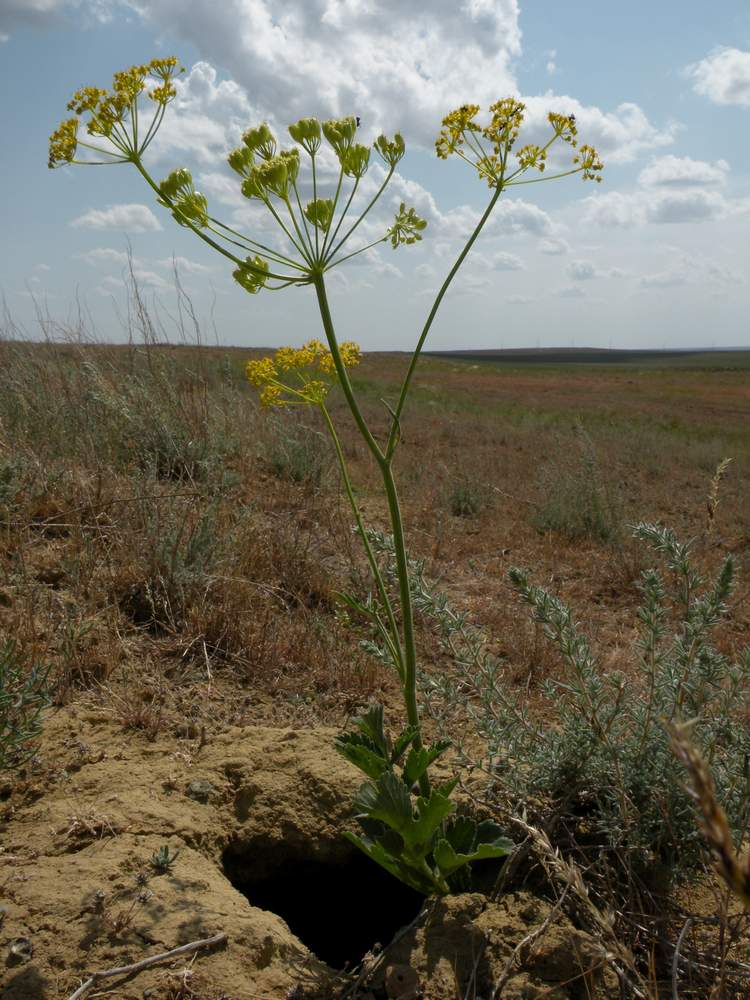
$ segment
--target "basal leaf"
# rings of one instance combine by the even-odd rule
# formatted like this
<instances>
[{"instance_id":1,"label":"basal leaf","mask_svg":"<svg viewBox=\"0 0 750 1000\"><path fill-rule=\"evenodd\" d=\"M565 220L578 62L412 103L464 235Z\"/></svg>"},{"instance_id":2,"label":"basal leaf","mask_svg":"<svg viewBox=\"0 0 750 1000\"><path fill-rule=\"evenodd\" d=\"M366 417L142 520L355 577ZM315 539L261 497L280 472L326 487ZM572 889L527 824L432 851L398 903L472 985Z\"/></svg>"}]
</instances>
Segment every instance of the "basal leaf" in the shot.
<instances>
[{"instance_id":1,"label":"basal leaf","mask_svg":"<svg viewBox=\"0 0 750 1000\"><path fill-rule=\"evenodd\" d=\"M468 864L475 861L503 857L511 853L515 846L511 841L504 838L499 838L494 842L478 844L476 848L470 853L457 853L447 839L442 838L437 841L433 851L433 859L442 873L447 876Z\"/></svg>"},{"instance_id":2,"label":"basal leaf","mask_svg":"<svg viewBox=\"0 0 750 1000\"><path fill-rule=\"evenodd\" d=\"M394 743L393 749L390 756L390 763L392 765L398 762L417 734L416 727L407 726L397 738Z\"/></svg>"},{"instance_id":3,"label":"basal leaf","mask_svg":"<svg viewBox=\"0 0 750 1000\"><path fill-rule=\"evenodd\" d=\"M406 842L407 849L413 852L426 853L430 850L434 836L440 828L443 820L456 808L449 798L438 791L432 791L428 799L418 798L417 803L417 816L407 828L402 832ZM401 788L406 788L400 781Z\"/></svg>"},{"instance_id":4,"label":"basal leaf","mask_svg":"<svg viewBox=\"0 0 750 1000\"><path fill-rule=\"evenodd\" d=\"M445 890L428 872L412 866L392 854L381 844L365 838L361 838L350 832L345 832L345 837L382 867L401 881L424 895L443 894Z\"/></svg>"},{"instance_id":5,"label":"basal leaf","mask_svg":"<svg viewBox=\"0 0 750 1000\"><path fill-rule=\"evenodd\" d=\"M354 720L357 727L362 733L371 739L384 758L388 758L390 749L384 726L384 710L382 704L373 704L363 715Z\"/></svg>"},{"instance_id":6,"label":"basal leaf","mask_svg":"<svg viewBox=\"0 0 750 1000\"><path fill-rule=\"evenodd\" d=\"M335 749L343 756L362 771L370 778L376 779L389 768L388 762L382 756L371 739L363 734L357 733L346 733L337 736L334 742Z\"/></svg>"},{"instance_id":7,"label":"basal leaf","mask_svg":"<svg viewBox=\"0 0 750 1000\"><path fill-rule=\"evenodd\" d=\"M410 787L420 779L432 762L438 758L450 745L450 741L440 740L428 747L423 747L419 749L412 748L408 754L404 770L404 781Z\"/></svg>"},{"instance_id":8,"label":"basal leaf","mask_svg":"<svg viewBox=\"0 0 750 1000\"><path fill-rule=\"evenodd\" d=\"M408 790L400 779L391 772L386 772L380 776L373 788L375 794L367 796L368 807L366 811L370 818L380 820L401 834L408 843L410 827L414 824L412 801Z\"/></svg>"}]
</instances>

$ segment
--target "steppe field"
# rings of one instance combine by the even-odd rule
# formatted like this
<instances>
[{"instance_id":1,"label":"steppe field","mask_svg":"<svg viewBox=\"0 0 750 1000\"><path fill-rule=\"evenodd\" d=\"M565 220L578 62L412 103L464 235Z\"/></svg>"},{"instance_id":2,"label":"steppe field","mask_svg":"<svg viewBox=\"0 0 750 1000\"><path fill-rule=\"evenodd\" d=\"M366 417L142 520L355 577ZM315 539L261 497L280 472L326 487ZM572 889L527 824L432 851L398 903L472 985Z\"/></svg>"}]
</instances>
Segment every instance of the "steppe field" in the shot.
<instances>
[{"instance_id":1,"label":"steppe field","mask_svg":"<svg viewBox=\"0 0 750 1000\"><path fill-rule=\"evenodd\" d=\"M452 738L463 806L494 818L520 847L509 862L481 862L476 877L484 893L446 897L420 918L421 900L345 842L358 775L333 749L333 739L372 700L382 700L394 730L404 713L397 677L374 650L372 629L340 596L343 591L365 600L371 586L331 446L313 408L262 410L244 375L244 363L262 350L163 344L154 335L122 347L83 342L19 342L9 327L0 348L0 626L7 705L26 684L39 694L41 731L20 771L5 774L0 797L3 944L7 1000L70 997L91 972L137 961L141 947L227 935L231 946L122 978L110 994L105 980L86 996L195 998L312 997L482 997L481 976L491 974L509 998L671 997L678 962L681 998L744 997L750 990L747 916L716 875L694 818L699 857L686 875L673 872L662 832L635 857L598 826L598 789L571 784L568 799L549 786L513 783L503 740L522 774L545 765L502 720L495 695L520 706L531 741L576 727L560 708L580 679L508 576L514 566L568 607L588 640L604 703L630 695L650 700L642 632L643 572L656 565L663 571L665 634L679 633L679 573L632 531L639 521L665 526L690 547L693 596L708 590L729 554L736 574L712 638L721 663L740 663L750 638L750 353L487 352L423 356L403 420L396 462L410 557L419 561L416 607L424 729ZM368 527L386 533L388 518L378 476L336 391L330 404ZM383 436L408 355L367 353L352 378L371 426ZM441 959L431 965L424 920L441 923ZM492 926L508 944L491 953L471 935ZM386 978L375 976L383 947L406 924L387 956ZM638 803L627 793L622 824L638 823ZM724 724L747 725L739 699ZM375 534L387 568L387 537Z\"/></svg>"}]
</instances>

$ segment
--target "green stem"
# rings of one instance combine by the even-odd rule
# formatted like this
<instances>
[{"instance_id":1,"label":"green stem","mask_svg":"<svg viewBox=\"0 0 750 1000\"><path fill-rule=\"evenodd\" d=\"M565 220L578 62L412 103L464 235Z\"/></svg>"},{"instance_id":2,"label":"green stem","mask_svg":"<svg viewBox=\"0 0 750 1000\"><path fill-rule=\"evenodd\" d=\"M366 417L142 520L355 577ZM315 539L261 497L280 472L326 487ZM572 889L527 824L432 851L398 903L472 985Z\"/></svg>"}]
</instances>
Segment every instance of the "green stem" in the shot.
<instances>
[{"instance_id":1,"label":"green stem","mask_svg":"<svg viewBox=\"0 0 750 1000\"><path fill-rule=\"evenodd\" d=\"M367 557L388 621L391 633L389 645L390 652L403 683L404 676L403 653L401 649L398 630L392 605L389 597L374 553L368 537L359 506L356 499L340 441L325 403L321 403L319 407L325 419L337 455L346 493L361 537L364 545Z\"/></svg>"},{"instance_id":2,"label":"green stem","mask_svg":"<svg viewBox=\"0 0 750 1000\"><path fill-rule=\"evenodd\" d=\"M335 216L342 185L344 173L342 165L339 171L339 175L331 215L331 221L329 224L329 228L325 235L321 252L321 257L325 259L327 249L329 245L329 238L331 235L331 231L330 227ZM332 238L335 238L335 232L334 234ZM339 231L337 226L336 232Z\"/></svg>"},{"instance_id":3,"label":"green stem","mask_svg":"<svg viewBox=\"0 0 750 1000\"><path fill-rule=\"evenodd\" d=\"M318 272L313 278L323 325L339 379L352 415L368 447L375 458L380 469L388 505L394 545L401 608L404 662L403 692L408 724L417 732L413 744L416 749L420 749L422 745L419 713L416 690L417 672L417 661L412 600L403 524L396 485L390 460L386 457L373 437L361 412L340 354L327 298L323 274ZM421 794L426 797L430 794L430 784L428 776L424 773L419 782Z\"/></svg>"},{"instance_id":4,"label":"green stem","mask_svg":"<svg viewBox=\"0 0 750 1000\"><path fill-rule=\"evenodd\" d=\"M502 183L497 188L474 231L449 272L433 304L424 326L402 385L386 447L385 456L387 461L391 461L397 442L401 415L422 348L443 298L455 275L461 266L489 217L503 190Z\"/></svg>"},{"instance_id":5,"label":"green stem","mask_svg":"<svg viewBox=\"0 0 750 1000\"><path fill-rule=\"evenodd\" d=\"M205 242L238 266L248 267L246 263L224 248L204 233L188 219L183 217L185 225L189 228ZM145 169L137 155L132 155L131 160L144 178L160 199L165 198L158 186ZM263 276L281 281L291 281L298 280L286 275L280 275L270 272L262 272ZM250 270L259 273L256 269L250 267Z\"/></svg>"},{"instance_id":6,"label":"green stem","mask_svg":"<svg viewBox=\"0 0 750 1000\"><path fill-rule=\"evenodd\" d=\"M387 235L359 249L333 262L326 265L326 270L330 270L342 263L358 255L387 240L388 239Z\"/></svg>"},{"instance_id":7,"label":"green stem","mask_svg":"<svg viewBox=\"0 0 750 1000\"><path fill-rule=\"evenodd\" d=\"M384 454L371 433L357 403L349 377L340 354L327 297L323 275L321 271L312 272L312 281L316 291L320 313L329 348L332 354L337 374L341 387L358 428L369 449L380 466L384 460Z\"/></svg>"},{"instance_id":8,"label":"green stem","mask_svg":"<svg viewBox=\"0 0 750 1000\"><path fill-rule=\"evenodd\" d=\"M334 250L330 251L327 256L326 260L332 259L343 244L347 241L370 211L382 194L390 180L395 168L391 167L379 189L356 221L347 232L339 241ZM355 182L355 186L352 197L359 181L358 177Z\"/></svg>"},{"instance_id":9,"label":"green stem","mask_svg":"<svg viewBox=\"0 0 750 1000\"><path fill-rule=\"evenodd\" d=\"M317 182L315 158L315 153L311 153L313 189L313 202L317 203ZM313 226L315 241L315 254L317 260L320 256L319 245L319 235L317 226Z\"/></svg>"}]
</instances>

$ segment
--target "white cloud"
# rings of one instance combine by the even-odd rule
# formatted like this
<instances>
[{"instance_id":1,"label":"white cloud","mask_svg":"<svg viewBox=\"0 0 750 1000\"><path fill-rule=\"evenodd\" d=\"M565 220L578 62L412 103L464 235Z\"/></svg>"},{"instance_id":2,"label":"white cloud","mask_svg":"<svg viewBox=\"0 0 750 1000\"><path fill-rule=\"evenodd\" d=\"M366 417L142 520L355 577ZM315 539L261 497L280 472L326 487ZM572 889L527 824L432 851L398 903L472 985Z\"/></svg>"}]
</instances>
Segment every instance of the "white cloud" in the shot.
<instances>
[{"instance_id":1,"label":"white cloud","mask_svg":"<svg viewBox=\"0 0 750 1000\"><path fill-rule=\"evenodd\" d=\"M570 278L574 281L583 281L604 278L622 278L627 276L627 272L617 267L603 268L596 266L591 260L577 259L568 263L567 272Z\"/></svg>"},{"instance_id":2,"label":"white cloud","mask_svg":"<svg viewBox=\"0 0 750 1000\"><path fill-rule=\"evenodd\" d=\"M149 157L163 161L177 153L189 154L200 164L209 165L223 159L230 148L239 143L242 131L262 117L258 109L251 104L244 89L233 80L218 81L217 71L208 62L195 62L188 75L176 79L177 95L157 135L149 149Z\"/></svg>"},{"instance_id":3,"label":"white cloud","mask_svg":"<svg viewBox=\"0 0 750 1000\"><path fill-rule=\"evenodd\" d=\"M604 227L621 227L626 228L650 224L675 224L707 222L721 220L742 208L728 199L720 192L699 187L673 188L656 186L652 188L643 188L630 193L614 192L599 194L584 199L584 222Z\"/></svg>"},{"instance_id":4,"label":"white cloud","mask_svg":"<svg viewBox=\"0 0 750 1000\"><path fill-rule=\"evenodd\" d=\"M622 103L609 113L595 106L585 105L573 97L549 93L544 95L522 98L527 108L527 125L532 137L538 141L549 136L550 128L546 117L550 111L575 116L580 141L596 146L605 163L626 163L634 160L645 151L671 144L679 127L674 122L661 129L653 125L639 106L631 102ZM560 157L564 149L566 157L570 147L558 143L556 156Z\"/></svg>"},{"instance_id":5,"label":"white cloud","mask_svg":"<svg viewBox=\"0 0 750 1000\"><path fill-rule=\"evenodd\" d=\"M183 271L187 273L205 273L209 272L213 269L206 265L191 260L182 256L176 256L156 260L155 263L160 266L171 269L175 266L178 271Z\"/></svg>"},{"instance_id":6,"label":"white cloud","mask_svg":"<svg viewBox=\"0 0 750 1000\"><path fill-rule=\"evenodd\" d=\"M10 37L7 33L0 33L0 44L2 44L8 42Z\"/></svg>"},{"instance_id":7,"label":"white cloud","mask_svg":"<svg viewBox=\"0 0 750 1000\"><path fill-rule=\"evenodd\" d=\"M667 271L657 272L642 276L639 282L640 286L647 289L656 289L682 286L688 283L685 274L677 270L669 270Z\"/></svg>"},{"instance_id":8,"label":"white cloud","mask_svg":"<svg viewBox=\"0 0 750 1000\"><path fill-rule=\"evenodd\" d=\"M568 273L571 278L578 281L594 279L597 275L597 270L593 262L579 259L569 262L567 269Z\"/></svg>"},{"instance_id":9,"label":"white cloud","mask_svg":"<svg viewBox=\"0 0 750 1000\"><path fill-rule=\"evenodd\" d=\"M726 199L719 192L697 189L681 191L669 191L659 195L656 199L646 202L647 221L657 223L680 223L710 221L723 218L727 213L729 208Z\"/></svg>"},{"instance_id":10,"label":"white cloud","mask_svg":"<svg viewBox=\"0 0 750 1000\"><path fill-rule=\"evenodd\" d=\"M132 7L156 26L174 31L174 24L212 65L225 67L232 78L252 99L262 117L270 116L284 124L312 114L322 117L359 114L368 132L401 130L407 138L431 146L445 112L463 100L476 100L484 106L515 90L511 61L521 53L518 0L435 0L429 5L404 4L402 0L315 0L286 0L282 6L273 0L238 0L218 5L214 0L193 0L188 18L182 0L131 0Z\"/></svg>"},{"instance_id":11,"label":"white cloud","mask_svg":"<svg viewBox=\"0 0 750 1000\"><path fill-rule=\"evenodd\" d=\"M547 57L546 70L549 75L553 75L557 72L556 58L557 54L555 49L553 49L548 52Z\"/></svg>"},{"instance_id":12,"label":"white cloud","mask_svg":"<svg viewBox=\"0 0 750 1000\"><path fill-rule=\"evenodd\" d=\"M555 296L563 298L582 298L586 296L586 292L578 285L567 285L556 289L553 293Z\"/></svg>"},{"instance_id":13,"label":"white cloud","mask_svg":"<svg viewBox=\"0 0 750 1000\"><path fill-rule=\"evenodd\" d=\"M128 256L126 252L117 250L113 248L109 248L99 247L78 255L79 259L83 260L87 263L94 265L103 264L119 264L123 265L127 264Z\"/></svg>"},{"instance_id":14,"label":"white cloud","mask_svg":"<svg viewBox=\"0 0 750 1000\"><path fill-rule=\"evenodd\" d=\"M114 228L126 230L136 233L162 230L161 225L148 206L136 203L111 205L104 209L92 209L71 221L70 226L77 228L88 228L97 229Z\"/></svg>"},{"instance_id":15,"label":"white cloud","mask_svg":"<svg viewBox=\"0 0 750 1000\"><path fill-rule=\"evenodd\" d=\"M504 251L498 251L490 254L475 252L472 257L473 264L485 270L492 271L512 271L524 269L524 263L518 256Z\"/></svg>"},{"instance_id":16,"label":"white cloud","mask_svg":"<svg viewBox=\"0 0 750 1000\"><path fill-rule=\"evenodd\" d=\"M559 238L550 238L540 241L538 248L540 252L549 255L562 255L566 254L570 251L570 247L566 240Z\"/></svg>"},{"instance_id":17,"label":"white cloud","mask_svg":"<svg viewBox=\"0 0 750 1000\"><path fill-rule=\"evenodd\" d=\"M750 52L726 47L718 49L699 62L687 68L687 72L694 80L693 88L699 94L718 104L750 106Z\"/></svg>"},{"instance_id":18,"label":"white cloud","mask_svg":"<svg viewBox=\"0 0 750 1000\"><path fill-rule=\"evenodd\" d=\"M510 305L527 305L534 301L533 297L520 294L515 294L506 297L505 302Z\"/></svg>"},{"instance_id":19,"label":"white cloud","mask_svg":"<svg viewBox=\"0 0 750 1000\"><path fill-rule=\"evenodd\" d=\"M0 27L3 31L0 35L0 42L7 41L9 36L4 29L20 27L41 27L58 22L72 11L80 12L83 16L84 22L106 23L111 20L114 12L118 7L129 5L128 0L1 0L0 5Z\"/></svg>"},{"instance_id":20,"label":"white cloud","mask_svg":"<svg viewBox=\"0 0 750 1000\"><path fill-rule=\"evenodd\" d=\"M672 155L654 158L639 174L639 183L644 186L709 186L725 184L730 168L726 160L719 160L713 163L693 159L689 157L677 157Z\"/></svg>"}]
</instances>

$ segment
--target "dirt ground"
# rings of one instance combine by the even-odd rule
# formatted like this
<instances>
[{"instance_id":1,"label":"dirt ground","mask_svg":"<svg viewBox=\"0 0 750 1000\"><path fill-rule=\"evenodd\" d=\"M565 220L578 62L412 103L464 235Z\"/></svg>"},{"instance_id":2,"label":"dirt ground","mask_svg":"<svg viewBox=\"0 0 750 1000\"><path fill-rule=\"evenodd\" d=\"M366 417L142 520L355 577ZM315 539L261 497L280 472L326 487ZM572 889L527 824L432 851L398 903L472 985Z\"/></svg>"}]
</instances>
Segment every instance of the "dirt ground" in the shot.
<instances>
[{"instance_id":1,"label":"dirt ground","mask_svg":"<svg viewBox=\"0 0 750 1000\"><path fill-rule=\"evenodd\" d=\"M70 412L42 415L51 443L46 445L29 405L13 427L5 413L0 457L16 479L0 470L0 637L13 639L30 660L50 664L53 692L37 752L19 775L4 775L0 784L0 949L4 999L65 1000L92 974L224 933L227 940L137 973L103 980L85 995L178 1000L481 998L504 982L497 1000L585 1000L620 996L611 956L599 938L556 907L553 893L521 878L495 901L489 892L499 872L488 871L481 889L432 904L419 915L421 902L368 872L341 834L354 826L350 808L358 774L332 750L333 737L372 699L382 700L395 722L402 711L396 678L359 647L364 632L342 614L337 592L364 586L363 567L329 455L308 434L300 457L278 459L278 445L300 433L297 425L269 424L238 375L245 352L215 350L202 364L187 349L173 352L179 370L203 371L199 392L186 374L172 418L186 423L179 466L145 468L127 457L144 437L145 428L70 430L85 404L71 392ZM719 645L730 656L748 644L750 629L749 375L745 370L515 368L429 358L420 371L397 459L410 551L424 560L428 579L487 633L493 651L507 663L508 682L541 707L543 682L563 669L508 584L508 569L518 564L571 605L591 636L605 670L622 670L637 682L633 645L644 554L619 527L610 537L571 536L541 522L552 486L566 469L577 474L590 449L617 521L662 520L693 541L696 560L709 573L731 551L739 576ZM376 476L338 401L333 405L368 524L387 528ZM356 378L377 433L387 428L380 396L392 395L404 358L368 356ZM707 528L706 498L716 463L731 456L714 523ZM209 453L219 445L227 450L199 475L189 462L202 433ZM419 631L424 665L442 669L427 625ZM63 455L53 429L68 419ZM303 462L305 475L290 475L292 458Z\"/></svg>"}]
</instances>

